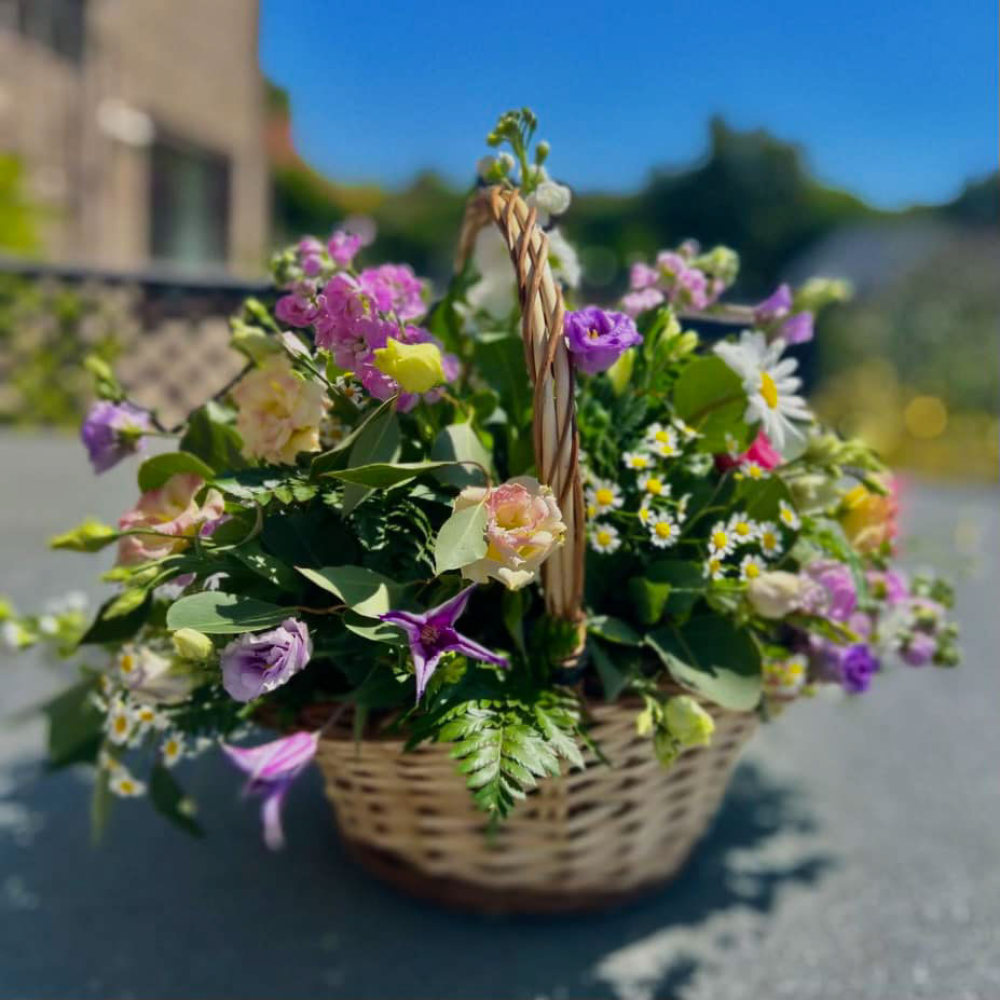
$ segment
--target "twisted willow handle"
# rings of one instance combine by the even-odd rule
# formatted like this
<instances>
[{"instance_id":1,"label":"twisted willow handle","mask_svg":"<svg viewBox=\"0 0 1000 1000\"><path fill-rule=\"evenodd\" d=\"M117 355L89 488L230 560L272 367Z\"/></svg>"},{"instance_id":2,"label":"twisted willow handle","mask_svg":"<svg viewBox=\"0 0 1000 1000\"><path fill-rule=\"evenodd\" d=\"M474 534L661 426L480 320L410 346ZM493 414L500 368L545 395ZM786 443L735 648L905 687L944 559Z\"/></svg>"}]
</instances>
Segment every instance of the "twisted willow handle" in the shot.
<instances>
[{"instance_id":1,"label":"twisted willow handle","mask_svg":"<svg viewBox=\"0 0 1000 1000\"><path fill-rule=\"evenodd\" d=\"M468 203L460 237L456 265L461 270L470 254L478 232L491 223L497 226L509 250L518 285L526 366L534 387L533 444L539 481L553 489L567 526L566 542L541 567L547 610L555 616L574 621L581 621L584 569L585 521L579 466L579 444L576 419L573 370L563 336L564 308L560 286L553 278L548 260L548 238L537 223L536 210L528 207L516 190L495 186L477 193Z\"/></svg>"}]
</instances>

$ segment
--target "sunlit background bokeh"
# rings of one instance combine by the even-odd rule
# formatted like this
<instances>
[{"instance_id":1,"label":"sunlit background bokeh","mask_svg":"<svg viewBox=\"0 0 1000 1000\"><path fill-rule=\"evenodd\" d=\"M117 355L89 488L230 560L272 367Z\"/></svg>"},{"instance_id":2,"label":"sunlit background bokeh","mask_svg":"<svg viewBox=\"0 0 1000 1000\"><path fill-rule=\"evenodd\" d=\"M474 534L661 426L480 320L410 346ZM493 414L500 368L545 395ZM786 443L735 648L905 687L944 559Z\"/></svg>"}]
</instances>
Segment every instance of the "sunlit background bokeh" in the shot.
<instances>
[{"instance_id":1,"label":"sunlit background bokeh","mask_svg":"<svg viewBox=\"0 0 1000 1000\"><path fill-rule=\"evenodd\" d=\"M378 258L406 260L440 287L447 278L461 211L487 131L499 110L528 103L552 145L551 172L575 191L564 229L581 250L585 299L610 302L623 290L629 261L689 237L730 244L748 261L734 295L757 302L780 280L799 281L814 273L850 279L855 298L825 313L805 363L818 411L845 432L862 436L904 469L927 475L994 480L998 463L998 241L996 9L983 4L958 16L949 3L713 5L711 17L693 5L636 3L618 11L599 3L507 4L498 12L463 3L336 5L310 0L213 0L0 0L0 422L18 426L74 425L88 396L79 361L92 349L121 362L127 378L147 382L170 366L205 396L213 382L204 369L223 365L225 297L205 308L216 291L237 291L263 279L270 250L306 232L322 235L347 216L375 222ZM177 306L194 286L203 316L196 323Z\"/></svg>"}]
</instances>

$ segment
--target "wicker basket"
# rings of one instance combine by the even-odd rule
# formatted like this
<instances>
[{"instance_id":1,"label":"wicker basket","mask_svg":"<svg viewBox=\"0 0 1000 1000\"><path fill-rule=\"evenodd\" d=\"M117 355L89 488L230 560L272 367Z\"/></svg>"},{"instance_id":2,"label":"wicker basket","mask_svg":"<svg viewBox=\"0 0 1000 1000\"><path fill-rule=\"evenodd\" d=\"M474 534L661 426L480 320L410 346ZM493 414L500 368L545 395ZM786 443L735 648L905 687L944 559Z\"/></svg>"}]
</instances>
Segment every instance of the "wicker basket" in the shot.
<instances>
[{"instance_id":1,"label":"wicker basket","mask_svg":"<svg viewBox=\"0 0 1000 1000\"><path fill-rule=\"evenodd\" d=\"M347 727L326 732L316 755L346 845L365 867L410 892L448 904L485 912L554 912L600 908L620 901L670 879L679 869L715 814L739 752L756 727L756 715L729 712L703 702L717 722L711 747L688 751L667 771L655 759L651 739L635 734L636 703L589 704L590 733L612 766L586 755L586 767L545 781L494 831L488 831L484 815L475 809L446 745L424 745L404 754L402 740L369 733L357 741ZM575 414L573 372L562 334L564 302L548 265L548 238L536 223L536 215L515 192L495 186L478 194L468 206L459 245L458 265L466 260L479 229L494 223L507 243L518 281L527 371L534 386L534 446L539 479L554 489L567 525L567 543L543 565L542 582L549 613L580 624L582 633L584 521Z\"/></svg>"}]
</instances>

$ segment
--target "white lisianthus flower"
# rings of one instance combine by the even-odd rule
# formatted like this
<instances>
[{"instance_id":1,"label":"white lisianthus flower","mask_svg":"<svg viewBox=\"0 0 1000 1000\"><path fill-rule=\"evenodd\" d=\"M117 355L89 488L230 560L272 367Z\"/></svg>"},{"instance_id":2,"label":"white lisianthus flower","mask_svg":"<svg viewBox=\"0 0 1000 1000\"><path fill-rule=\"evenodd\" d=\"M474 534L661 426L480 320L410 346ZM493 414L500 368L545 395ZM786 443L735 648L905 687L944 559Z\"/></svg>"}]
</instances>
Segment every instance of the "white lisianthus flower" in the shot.
<instances>
[{"instance_id":1,"label":"white lisianthus flower","mask_svg":"<svg viewBox=\"0 0 1000 1000\"><path fill-rule=\"evenodd\" d=\"M739 342L724 341L715 346L714 351L742 380L748 403L743 419L749 424L760 423L772 443L780 452L789 438L802 438L802 433L794 422L811 422L813 417L802 397L796 394L801 385L801 379L793 375L798 366L796 359L781 357L785 344L780 338L769 343L761 331L743 330Z\"/></svg>"},{"instance_id":2,"label":"white lisianthus flower","mask_svg":"<svg viewBox=\"0 0 1000 1000\"><path fill-rule=\"evenodd\" d=\"M568 286L574 288L578 287L582 276L582 267L575 249L557 227L548 232L549 242L549 261L554 276L562 280Z\"/></svg>"},{"instance_id":3,"label":"white lisianthus flower","mask_svg":"<svg viewBox=\"0 0 1000 1000\"><path fill-rule=\"evenodd\" d=\"M517 303L515 277L508 250L503 238L495 228L491 226L483 229L477 234L472 254L472 263L481 279L469 288L466 294L466 302L475 311L483 311L496 318L506 318Z\"/></svg>"},{"instance_id":4,"label":"white lisianthus flower","mask_svg":"<svg viewBox=\"0 0 1000 1000\"><path fill-rule=\"evenodd\" d=\"M755 612L765 618L774 620L782 618L799 608L802 597L804 584L802 578L796 574L783 571L764 572L749 580L748 591L748 599Z\"/></svg>"}]
</instances>

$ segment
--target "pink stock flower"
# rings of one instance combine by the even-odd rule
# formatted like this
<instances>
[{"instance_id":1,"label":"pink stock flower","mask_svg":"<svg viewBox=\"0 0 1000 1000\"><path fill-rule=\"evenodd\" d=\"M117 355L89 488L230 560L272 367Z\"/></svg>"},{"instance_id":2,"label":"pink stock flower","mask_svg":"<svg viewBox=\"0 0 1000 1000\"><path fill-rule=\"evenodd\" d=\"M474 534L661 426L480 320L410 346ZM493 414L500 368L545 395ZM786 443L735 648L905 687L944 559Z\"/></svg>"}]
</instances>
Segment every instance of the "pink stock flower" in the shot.
<instances>
[{"instance_id":1,"label":"pink stock flower","mask_svg":"<svg viewBox=\"0 0 1000 1000\"><path fill-rule=\"evenodd\" d=\"M622 298L621 303L623 311L632 316L637 316L643 312L661 305L665 300L664 294L656 288L652 287L628 293Z\"/></svg>"},{"instance_id":2,"label":"pink stock flower","mask_svg":"<svg viewBox=\"0 0 1000 1000\"><path fill-rule=\"evenodd\" d=\"M297 292L293 292L279 298L275 306L275 314L283 323L300 328L306 327L313 323L319 314L319 308Z\"/></svg>"},{"instance_id":3,"label":"pink stock flower","mask_svg":"<svg viewBox=\"0 0 1000 1000\"><path fill-rule=\"evenodd\" d=\"M201 503L196 502L196 496L206 483L201 477L192 473L177 473L169 478L163 486L142 494L136 506L120 518L119 526L122 531L149 529L151 533L125 536L119 540L117 563L121 565L133 565L167 556L186 548L195 534L209 532L224 515L224 503L222 495L215 489L209 490Z\"/></svg>"},{"instance_id":4,"label":"pink stock flower","mask_svg":"<svg viewBox=\"0 0 1000 1000\"><path fill-rule=\"evenodd\" d=\"M361 287L355 278L345 274L337 274L327 282L317 300L318 310L315 318L316 342L317 347L331 350L342 341L355 338L355 324L368 313Z\"/></svg>"},{"instance_id":5,"label":"pink stock flower","mask_svg":"<svg viewBox=\"0 0 1000 1000\"><path fill-rule=\"evenodd\" d=\"M640 262L635 262L630 269L630 289L634 291L638 291L652 287L656 285L659 276L657 270L647 264Z\"/></svg>"},{"instance_id":6,"label":"pink stock flower","mask_svg":"<svg viewBox=\"0 0 1000 1000\"><path fill-rule=\"evenodd\" d=\"M407 265L385 264L378 267L364 270L359 276L359 282L362 290L372 298L379 312L394 312L399 319L403 321L419 318L427 311L422 297L424 284Z\"/></svg>"},{"instance_id":7,"label":"pink stock flower","mask_svg":"<svg viewBox=\"0 0 1000 1000\"><path fill-rule=\"evenodd\" d=\"M334 263L341 267L349 267L362 244L361 236L341 230L336 230L332 235L327 245L330 256Z\"/></svg>"},{"instance_id":8,"label":"pink stock flower","mask_svg":"<svg viewBox=\"0 0 1000 1000\"><path fill-rule=\"evenodd\" d=\"M304 237L299 243L297 249L300 266L304 274L310 277L316 277L323 269L323 246L315 237Z\"/></svg>"},{"instance_id":9,"label":"pink stock flower","mask_svg":"<svg viewBox=\"0 0 1000 1000\"><path fill-rule=\"evenodd\" d=\"M487 517L486 540L489 546L484 557L462 568L462 576L481 584L491 577L500 580L509 590L516 590L533 581L542 563L563 540L566 530L562 515L551 489L541 485L533 477L521 476L492 489L466 487L455 500L455 511L485 502Z\"/></svg>"}]
</instances>

